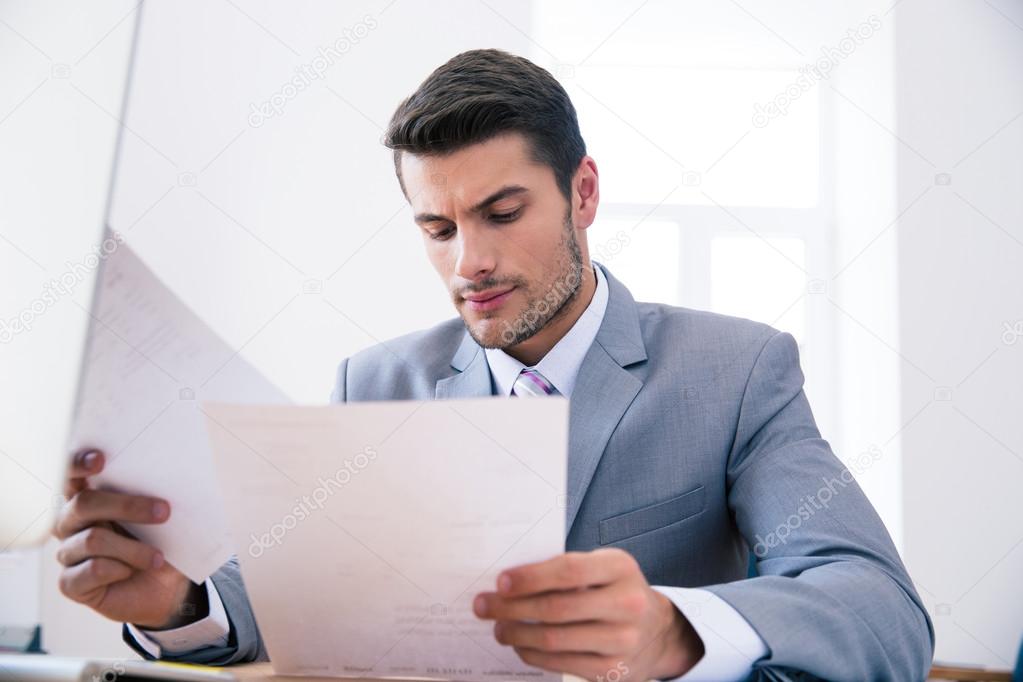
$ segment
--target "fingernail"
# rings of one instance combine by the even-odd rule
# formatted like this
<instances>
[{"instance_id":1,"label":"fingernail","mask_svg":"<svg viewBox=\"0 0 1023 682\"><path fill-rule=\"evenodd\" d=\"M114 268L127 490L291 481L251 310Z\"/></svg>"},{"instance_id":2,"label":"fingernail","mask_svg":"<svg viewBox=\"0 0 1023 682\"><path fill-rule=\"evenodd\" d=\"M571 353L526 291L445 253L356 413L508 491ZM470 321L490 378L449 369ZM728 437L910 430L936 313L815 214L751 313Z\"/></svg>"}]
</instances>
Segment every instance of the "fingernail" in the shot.
<instances>
[{"instance_id":1,"label":"fingernail","mask_svg":"<svg viewBox=\"0 0 1023 682\"><path fill-rule=\"evenodd\" d=\"M95 450L88 450L82 457L82 462L87 469L95 469L99 462L99 453Z\"/></svg>"},{"instance_id":2,"label":"fingernail","mask_svg":"<svg viewBox=\"0 0 1023 682\"><path fill-rule=\"evenodd\" d=\"M487 600L482 595L478 595L474 600L474 611L477 616L481 617L485 617L488 612Z\"/></svg>"},{"instance_id":3,"label":"fingernail","mask_svg":"<svg viewBox=\"0 0 1023 682\"><path fill-rule=\"evenodd\" d=\"M152 561L152 568L157 569L164 565L164 558L162 553L158 552L154 554Z\"/></svg>"},{"instance_id":4,"label":"fingernail","mask_svg":"<svg viewBox=\"0 0 1023 682\"><path fill-rule=\"evenodd\" d=\"M161 521L168 517L170 512L168 503L164 501L154 501L152 508L152 515L154 520Z\"/></svg>"},{"instance_id":5,"label":"fingernail","mask_svg":"<svg viewBox=\"0 0 1023 682\"><path fill-rule=\"evenodd\" d=\"M504 631L504 624L500 621L496 621L494 627L494 635L496 639L500 641Z\"/></svg>"},{"instance_id":6,"label":"fingernail","mask_svg":"<svg viewBox=\"0 0 1023 682\"><path fill-rule=\"evenodd\" d=\"M497 582L497 588L500 593L507 593L511 591L512 583L511 577L507 573L503 573L499 575Z\"/></svg>"}]
</instances>

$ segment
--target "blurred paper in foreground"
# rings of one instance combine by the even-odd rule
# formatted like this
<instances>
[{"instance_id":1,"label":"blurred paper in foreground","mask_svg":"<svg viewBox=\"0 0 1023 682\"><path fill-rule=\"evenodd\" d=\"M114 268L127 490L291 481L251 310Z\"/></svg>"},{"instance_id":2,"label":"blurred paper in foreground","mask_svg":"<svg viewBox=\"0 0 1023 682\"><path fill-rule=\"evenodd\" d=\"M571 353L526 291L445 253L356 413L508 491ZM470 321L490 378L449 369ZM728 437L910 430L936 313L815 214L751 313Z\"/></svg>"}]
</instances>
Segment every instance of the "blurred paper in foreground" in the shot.
<instances>
[{"instance_id":1,"label":"blurred paper in foreground","mask_svg":"<svg viewBox=\"0 0 1023 682\"><path fill-rule=\"evenodd\" d=\"M96 488L162 497L171 503L171 519L159 525L124 524L134 536L161 549L168 561L195 582L202 582L233 554L199 406L201 399L264 403L286 403L284 395L230 347L163 284L137 255L119 237L116 249L106 255L97 284L69 446L72 452L86 446L103 449L108 459L103 473L91 479Z\"/></svg>"},{"instance_id":2,"label":"blurred paper in foreground","mask_svg":"<svg viewBox=\"0 0 1023 682\"><path fill-rule=\"evenodd\" d=\"M553 397L347 403L320 407L269 407L203 403L247 592L276 673L366 677L421 677L466 680L560 680L560 676L525 665L512 650L494 641L491 622L477 620L470 607L477 592L494 590L497 573L512 566L548 559L564 552L567 461L568 400Z\"/></svg>"}]
</instances>

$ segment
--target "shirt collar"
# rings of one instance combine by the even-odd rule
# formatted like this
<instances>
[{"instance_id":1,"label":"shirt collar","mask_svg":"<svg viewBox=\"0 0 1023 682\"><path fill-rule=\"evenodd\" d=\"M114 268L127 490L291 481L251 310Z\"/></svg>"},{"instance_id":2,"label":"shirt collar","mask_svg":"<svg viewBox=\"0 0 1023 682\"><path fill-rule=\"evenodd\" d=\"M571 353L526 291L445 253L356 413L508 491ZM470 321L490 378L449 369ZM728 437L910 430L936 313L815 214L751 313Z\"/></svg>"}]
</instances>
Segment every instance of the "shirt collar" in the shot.
<instances>
[{"instance_id":1,"label":"shirt collar","mask_svg":"<svg viewBox=\"0 0 1023 682\"><path fill-rule=\"evenodd\" d=\"M588 306L572 327L534 367L564 396L570 397L581 365L600 328L606 310L609 292L608 285L599 265L593 262L592 266L596 279L596 289ZM510 396L516 378L526 366L500 349L485 349L486 356L496 390L498 396Z\"/></svg>"}]
</instances>

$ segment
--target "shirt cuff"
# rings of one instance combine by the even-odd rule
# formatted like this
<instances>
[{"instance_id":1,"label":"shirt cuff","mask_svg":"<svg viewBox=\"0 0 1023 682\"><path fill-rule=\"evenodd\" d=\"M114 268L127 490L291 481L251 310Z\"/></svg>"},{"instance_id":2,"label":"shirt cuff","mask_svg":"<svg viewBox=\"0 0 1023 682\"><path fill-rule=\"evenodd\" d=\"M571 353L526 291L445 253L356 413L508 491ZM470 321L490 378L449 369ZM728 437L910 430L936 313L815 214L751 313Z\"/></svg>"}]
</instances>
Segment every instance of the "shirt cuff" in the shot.
<instances>
[{"instance_id":1,"label":"shirt cuff","mask_svg":"<svg viewBox=\"0 0 1023 682\"><path fill-rule=\"evenodd\" d=\"M704 589L658 586L652 587L667 597L692 625L703 642L705 650L704 656L687 674L675 679L691 682L735 680L744 680L751 674L753 664L768 654L768 646L741 614L718 596Z\"/></svg>"},{"instance_id":2,"label":"shirt cuff","mask_svg":"<svg viewBox=\"0 0 1023 682\"><path fill-rule=\"evenodd\" d=\"M174 655L209 647L219 647L226 646L229 640L230 626L223 603L212 580L208 578L204 584L207 592L209 611L207 617L182 627L166 630L145 630L130 623L126 624L128 630L140 647L155 658L160 658L164 655Z\"/></svg>"}]
</instances>

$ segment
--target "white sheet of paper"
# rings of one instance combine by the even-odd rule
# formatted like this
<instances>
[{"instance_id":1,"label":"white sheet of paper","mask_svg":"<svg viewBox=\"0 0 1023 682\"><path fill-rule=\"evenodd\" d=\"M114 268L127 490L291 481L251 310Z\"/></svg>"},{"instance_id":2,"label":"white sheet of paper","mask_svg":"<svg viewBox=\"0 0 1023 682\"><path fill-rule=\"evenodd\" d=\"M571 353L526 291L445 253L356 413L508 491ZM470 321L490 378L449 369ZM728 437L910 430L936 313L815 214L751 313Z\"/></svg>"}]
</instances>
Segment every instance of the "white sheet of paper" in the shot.
<instances>
[{"instance_id":1,"label":"white sheet of paper","mask_svg":"<svg viewBox=\"0 0 1023 682\"><path fill-rule=\"evenodd\" d=\"M262 403L287 403L285 395L238 355L162 283L124 242L107 257L98 280L69 446L73 451L86 446L102 448L108 458L104 472L93 479L97 488L162 497L171 503L171 518L161 525L124 524L136 537L161 549L167 560L194 581L201 582L233 554L202 415L198 412L201 399Z\"/></svg>"},{"instance_id":2,"label":"white sheet of paper","mask_svg":"<svg viewBox=\"0 0 1023 682\"><path fill-rule=\"evenodd\" d=\"M362 677L423 677L465 680L526 679L547 682L562 677L524 665L511 649L495 642L491 623L478 620L471 609L476 593L495 589L496 575L505 568L550 558L564 552L568 401L555 397L352 403L318 407L274 407L203 404L243 578L276 673Z\"/></svg>"}]
</instances>

